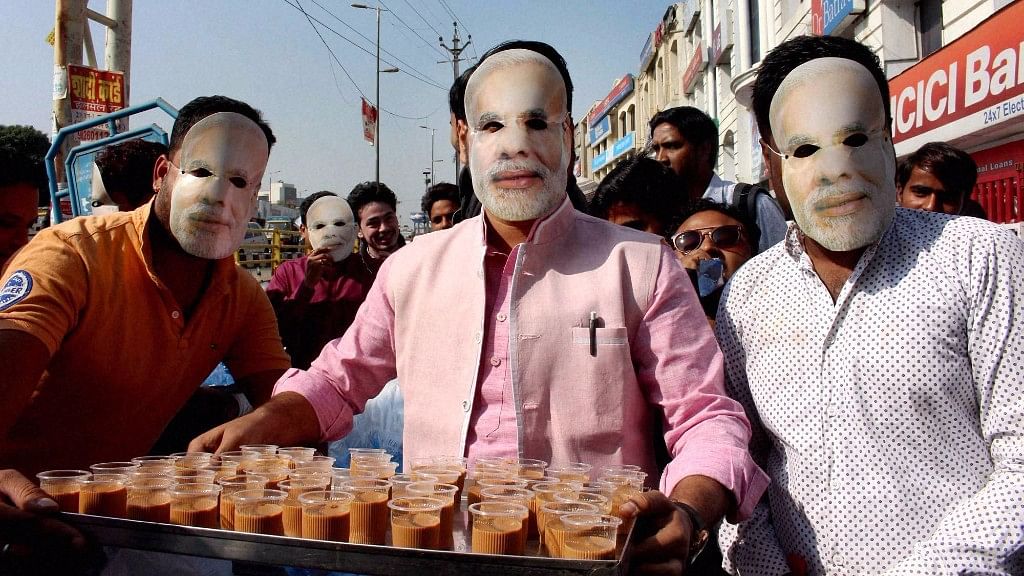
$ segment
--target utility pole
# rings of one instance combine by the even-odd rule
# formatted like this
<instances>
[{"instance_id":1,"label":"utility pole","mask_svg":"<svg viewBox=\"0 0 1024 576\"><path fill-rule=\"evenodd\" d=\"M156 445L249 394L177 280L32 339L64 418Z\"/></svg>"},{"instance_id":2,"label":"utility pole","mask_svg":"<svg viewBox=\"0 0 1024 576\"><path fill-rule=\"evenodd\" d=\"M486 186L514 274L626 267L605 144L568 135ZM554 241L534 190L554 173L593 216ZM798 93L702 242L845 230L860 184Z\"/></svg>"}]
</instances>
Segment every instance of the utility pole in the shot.
<instances>
[{"instance_id":1,"label":"utility pole","mask_svg":"<svg viewBox=\"0 0 1024 576\"><path fill-rule=\"evenodd\" d=\"M471 35L467 35L467 40L465 44L460 46L461 39L459 36L458 26L457 22L453 22L453 28L452 47L448 47L445 43L443 37L439 37L440 46L446 50L451 56L451 60L445 61L440 61L437 63L444 63L451 62L453 66L453 81L458 79L460 73L459 66L459 62L464 59L460 57L462 53L471 43ZM460 160L457 152L454 159L455 169L455 182L458 182L460 170Z\"/></svg>"}]
</instances>

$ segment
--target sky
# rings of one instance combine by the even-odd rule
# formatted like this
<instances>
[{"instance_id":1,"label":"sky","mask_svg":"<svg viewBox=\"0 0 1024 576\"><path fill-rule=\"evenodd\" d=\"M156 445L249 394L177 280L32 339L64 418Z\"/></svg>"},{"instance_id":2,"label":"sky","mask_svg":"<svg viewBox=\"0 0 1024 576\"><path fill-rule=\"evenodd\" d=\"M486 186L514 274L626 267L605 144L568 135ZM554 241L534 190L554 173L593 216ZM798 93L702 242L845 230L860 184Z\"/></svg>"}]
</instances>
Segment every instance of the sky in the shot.
<instances>
[{"instance_id":1,"label":"sky","mask_svg":"<svg viewBox=\"0 0 1024 576\"><path fill-rule=\"evenodd\" d=\"M264 190L271 178L295 184L300 197L324 189L346 195L355 183L374 179L374 148L363 139L359 95L374 101L375 11L352 8L346 0L134 0L130 105L161 97L177 108L200 95L222 94L246 101L262 111L277 137L264 178ZM397 193L402 221L418 209L424 186L423 172L431 165L431 132L418 126L434 127L435 181L454 181L453 151L449 139L447 91L454 76L448 55L437 43L439 33L451 47L452 22L457 20L463 43L470 34L473 40L462 56L474 58L502 40L517 39L543 40L558 49L567 60L574 85L573 119L580 119L594 101L602 99L625 73L636 74L643 45L670 3L666 1L584 0L382 0L381 40L383 69L393 64L403 72L381 75L381 109L410 119L382 113L380 126L381 180ZM54 2L45 0L3 0L0 5L0 54L5 54L0 83L0 124L29 124L50 135L53 49L45 40L54 23ZM172 123L167 115L151 111L132 120L132 128L155 122L169 133ZM100 68L103 61L103 26L91 24ZM106 1L92 0L88 7L102 14Z\"/></svg>"}]
</instances>

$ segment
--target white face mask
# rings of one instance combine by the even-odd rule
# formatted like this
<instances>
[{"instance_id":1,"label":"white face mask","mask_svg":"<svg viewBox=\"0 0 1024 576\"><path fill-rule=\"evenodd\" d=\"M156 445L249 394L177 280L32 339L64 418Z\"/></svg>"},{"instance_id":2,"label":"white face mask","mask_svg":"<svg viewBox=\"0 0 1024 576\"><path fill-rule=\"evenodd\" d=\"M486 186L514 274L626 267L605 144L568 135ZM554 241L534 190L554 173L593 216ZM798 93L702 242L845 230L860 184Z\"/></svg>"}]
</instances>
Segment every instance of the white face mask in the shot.
<instances>
[{"instance_id":1,"label":"white face mask","mask_svg":"<svg viewBox=\"0 0 1024 576\"><path fill-rule=\"evenodd\" d=\"M340 262L352 254L357 231L352 210L346 200L336 196L324 196L313 202L306 213L307 229L310 243L315 250L326 248L331 250L330 255L333 261Z\"/></svg>"},{"instance_id":2,"label":"white face mask","mask_svg":"<svg viewBox=\"0 0 1024 576\"><path fill-rule=\"evenodd\" d=\"M858 63L842 58L821 58L806 63L796 68L783 80L771 103L770 114L772 133L779 150L773 151L782 157L782 178L797 225L804 234L830 251L849 251L862 248L877 241L887 228L895 213L895 154L885 122L884 108L877 84L869 71Z\"/></svg>"},{"instance_id":3,"label":"white face mask","mask_svg":"<svg viewBox=\"0 0 1024 576\"><path fill-rule=\"evenodd\" d=\"M507 221L523 221L536 219L551 213L564 200L570 151L566 134L568 130L564 83L555 67L544 59L492 69L479 69L471 77L466 99L470 167L475 191L487 213ZM526 50L511 50L489 57L499 58Z\"/></svg>"},{"instance_id":4,"label":"white face mask","mask_svg":"<svg viewBox=\"0 0 1024 576\"><path fill-rule=\"evenodd\" d=\"M243 241L250 218L254 215L259 188L269 155L267 138L257 124L243 115L231 112L219 112L203 118L186 133L179 152L180 165L171 164L171 170L180 169L174 177L171 192L170 226L172 234L186 252L200 258L219 259L230 256Z\"/></svg>"},{"instance_id":5,"label":"white face mask","mask_svg":"<svg viewBox=\"0 0 1024 576\"><path fill-rule=\"evenodd\" d=\"M113 207L113 212L118 211L118 207L110 197L105 187L101 173L97 165L93 162L91 177L91 189L90 200L92 204L92 215L111 212L110 207Z\"/></svg>"}]
</instances>

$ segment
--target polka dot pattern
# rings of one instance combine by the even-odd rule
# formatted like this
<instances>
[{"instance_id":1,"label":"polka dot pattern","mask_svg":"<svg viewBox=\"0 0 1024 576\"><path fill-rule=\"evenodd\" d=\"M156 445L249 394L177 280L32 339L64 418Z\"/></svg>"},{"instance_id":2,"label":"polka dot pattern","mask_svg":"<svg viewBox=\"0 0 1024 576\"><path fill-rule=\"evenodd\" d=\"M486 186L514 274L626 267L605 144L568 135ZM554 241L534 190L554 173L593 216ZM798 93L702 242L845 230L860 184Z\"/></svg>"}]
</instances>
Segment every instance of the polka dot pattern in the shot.
<instances>
[{"instance_id":1,"label":"polka dot pattern","mask_svg":"<svg viewBox=\"0 0 1024 576\"><path fill-rule=\"evenodd\" d=\"M806 562L807 574L977 574L1024 574L1024 244L1010 232L982 220L900 209L881 241L866 251L834 303L802 248L798 231L792 226L785 241L747 263L727 286L718 315L717 334L725 356L730 393L743 403L755 429L750 450L774 481L752 519L738 526L723 526L721 541L727 567L741 574L782 574L794 563Z\"/></svg>"}]
</instances>

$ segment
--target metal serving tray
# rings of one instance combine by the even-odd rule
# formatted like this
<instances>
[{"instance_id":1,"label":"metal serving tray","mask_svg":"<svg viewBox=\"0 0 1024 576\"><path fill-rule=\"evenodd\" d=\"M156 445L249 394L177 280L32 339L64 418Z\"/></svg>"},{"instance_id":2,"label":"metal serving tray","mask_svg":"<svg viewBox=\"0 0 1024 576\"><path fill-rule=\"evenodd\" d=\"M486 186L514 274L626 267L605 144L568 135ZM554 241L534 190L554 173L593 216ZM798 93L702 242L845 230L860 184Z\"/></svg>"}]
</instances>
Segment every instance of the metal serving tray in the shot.
<instances>
[{"instance_id":1,"label":"metal serving tray","mask_svg":"<svg viewBox=\"0 0 1024 576\"><path fill-rule=\"evenodd\" d=\"M608 576L625 574L627 570L628 546L633 533L628 534L619 559L600 561L556 559L533 555L511 556L477 554L469 552L469 541L466 526L466 511L454 515L454 551L438 551L343 543L244 533L69 513L61 515L68 523L93 536L98 543L108 546L222 559L268 565L326 569L373 575L420 576L424 574L449 575L541 576L572 575ZM530 540L526 547L531 550L537 550L536 540Z\"/></svg>"}]
</instances>

